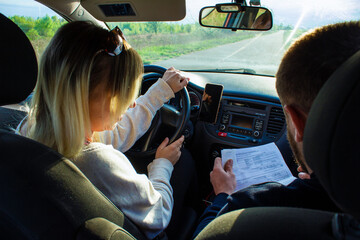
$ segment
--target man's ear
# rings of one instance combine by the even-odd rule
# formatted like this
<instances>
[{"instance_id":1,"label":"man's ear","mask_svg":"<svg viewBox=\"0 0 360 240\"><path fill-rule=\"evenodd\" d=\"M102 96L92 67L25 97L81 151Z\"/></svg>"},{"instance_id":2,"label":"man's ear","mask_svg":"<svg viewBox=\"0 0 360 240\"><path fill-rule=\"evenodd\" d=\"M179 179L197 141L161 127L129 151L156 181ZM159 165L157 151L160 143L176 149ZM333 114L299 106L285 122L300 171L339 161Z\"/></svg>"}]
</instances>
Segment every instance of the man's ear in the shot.
<instances>
[{"instance_id":1,"label":"man's ear","mask_svg":"<svg viewBox=\"0 0 360 240\"><path fill-rule=\"evenodd\" d=\"M307 115L302 109L297 106L293 105L286 105L285 104L284 109L287 114L295 129L295 135L294 133L295 141L298 142L302 142L305 128L306 121L307 119Z\"/></svg>"}]
</instances>

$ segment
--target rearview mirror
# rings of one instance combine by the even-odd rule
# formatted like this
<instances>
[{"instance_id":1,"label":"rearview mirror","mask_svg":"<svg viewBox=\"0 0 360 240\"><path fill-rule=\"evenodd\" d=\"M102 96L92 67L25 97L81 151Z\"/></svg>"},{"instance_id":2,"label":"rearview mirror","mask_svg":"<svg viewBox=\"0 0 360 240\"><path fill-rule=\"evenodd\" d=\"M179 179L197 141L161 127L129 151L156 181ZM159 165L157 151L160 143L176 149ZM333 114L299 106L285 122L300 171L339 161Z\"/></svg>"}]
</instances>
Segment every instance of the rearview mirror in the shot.
<instances>
[{"instance_id":1,"label":"rearview mirror","mask_svg":"<svg viewBox=\"0 0 360 240\"><path fill-rule=\"evenodd\" d=\"M215 6L211 6L205 7L200 10L199 19L200 25L205 27L220 28L236 30L259 30L264 31L272 29L272 16L271 12L267 8L261 7L243 6L239 4L229 3L231 4L218 4Z\"/></svg>"}]
</instances>

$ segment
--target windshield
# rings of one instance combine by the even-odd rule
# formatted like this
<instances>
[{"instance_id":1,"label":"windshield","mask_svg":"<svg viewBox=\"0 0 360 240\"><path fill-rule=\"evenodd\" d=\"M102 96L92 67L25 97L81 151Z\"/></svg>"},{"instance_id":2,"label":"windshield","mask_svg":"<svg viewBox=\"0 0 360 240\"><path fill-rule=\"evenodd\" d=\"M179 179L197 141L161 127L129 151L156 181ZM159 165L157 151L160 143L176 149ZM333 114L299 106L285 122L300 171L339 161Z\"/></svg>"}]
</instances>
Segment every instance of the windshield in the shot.
<instances>
[{"instance_id":1,"label":"windshield","mask_svg":"<svg viewBox=\"0 0 360 240\"><path fill-rule=\"evenodd\" d=\"M206 70L240 72L255 74L275 75L282 56L293 40L305 32L313 28L332 23L360 19L360 11L358 7L358 0L350 0L345 3L335 0L293 0L289 1L279 0L261 0L261 6L269 8L273 15L273 28L269 31L262 32L256 31L233 31L226 29L206 28L199 25L198 21L200 8L207 6L213 6L218 3L227 1L201 0L186 0L187 11L186 18L179 22L114 23L107 23L111 28L117 25L122 29L128 41L141 55L145 64L155 64L167 67L173 66L183 70Z\"/></svg>"},{"instance_id":2,"label":"windshield","mask_svg":"<svg viewBox=\"0 0 360 240\"><path fill-rule=\"evenodd\" d=\"M283 55L294 39L310 29L332 23L354 20L360 20L360 9L358 5L359 0L348 0L344 2L336 0L261 0L261 6L271 10L273 17L273 28L269 31L262 32L256 31L232 31L228 29L221 29L201 27L198 22L199 10L203 7L231 1L213 0L186 0L187 13L184 20L177 22L135 22L107 23L110 29L118 25L123 31L128 41L140 54L145 64L155 64L167 67L173 66L181 70L214 71L225 71L254 74L261 74L274 76ZM31 40L39 58L49 41L60 26L66 23L59 15L35 1L23 0L0 0L0 11L18 24Z\"/></svg>"}]
</instances>

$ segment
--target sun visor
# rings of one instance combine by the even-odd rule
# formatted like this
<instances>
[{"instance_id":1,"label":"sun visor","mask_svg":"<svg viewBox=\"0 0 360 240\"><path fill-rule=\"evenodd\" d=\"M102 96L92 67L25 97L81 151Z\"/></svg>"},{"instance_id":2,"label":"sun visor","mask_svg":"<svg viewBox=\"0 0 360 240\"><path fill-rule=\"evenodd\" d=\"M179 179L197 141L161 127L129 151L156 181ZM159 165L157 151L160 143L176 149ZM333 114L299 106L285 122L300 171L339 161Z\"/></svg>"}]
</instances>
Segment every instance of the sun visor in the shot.
<instances>
[{"instance_id":1,"label":"sun visor","mask_svg":"<svg viewBox=\"0 0 360 240\"><path fill-rule=\"evenodd\" d=\"M119 1L115 1L107 0L103 1L99 0L82 0L81 5L90 13L99 20L108 22L131 21L178 21L184 18L186 14L185 0L141 0Z\"/></svg>"}]
</instances>

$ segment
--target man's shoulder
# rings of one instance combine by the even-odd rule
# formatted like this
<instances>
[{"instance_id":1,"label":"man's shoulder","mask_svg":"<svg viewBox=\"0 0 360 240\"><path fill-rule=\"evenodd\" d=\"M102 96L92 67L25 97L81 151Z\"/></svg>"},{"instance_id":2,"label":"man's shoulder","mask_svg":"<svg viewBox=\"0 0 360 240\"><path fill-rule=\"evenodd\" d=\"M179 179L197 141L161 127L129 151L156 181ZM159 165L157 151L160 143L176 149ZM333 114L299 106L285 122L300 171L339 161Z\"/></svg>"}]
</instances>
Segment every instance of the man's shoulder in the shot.
<instances>
[{"instance_id":1,"label":"man's shoulder","mask_svg":"<svg viewBox=\"0 0 360 240\"><path fill-rule=\"evenodd\" d=\"M295 179L293 182L286 186L275 182L270 182L254 185L236 192L229 196L228 201L228 207L233 210L243 208L262 206L283 206L294 207L317 208L321 202L332 202L316 179L309 180Z\"/></svg>"},{"instance_id":2,"label":"man's shoulder","mask_svg":"<svg viewBox=\"0 0 360 240\"><path fill-rule=\"evenodd\" d=\"M279 183L275 182L265 182L267 183L258 184L250 186L244 189L238 191L232 194L228 197L228 201L230 204L237 205L242 208L260 206L266 206L271 204L273 200L281 197L285 194L289 194L289 192L295 192L299 191L298 187L294 186L290 188Z\"/></svg>"},{"instance_id":3,"label":"man's shoulder","mask_svg":"<svg viewBox=\"0 0 360 240\"><path fill-rule=\"evenodd\" d=\"M238 196L236 195L242 196L247 195L251 196L256 195L270 195L286 193L296 193L301 192L301 193L309 191L310 192L322 192L324 191L322 187L315 176L310 179L305 179L305 180L297 178L288 185L284 185L280 183L276 182L267 182L259 184L252 185L236 192L231 196Z\"/></svg>"}]
</instances>

